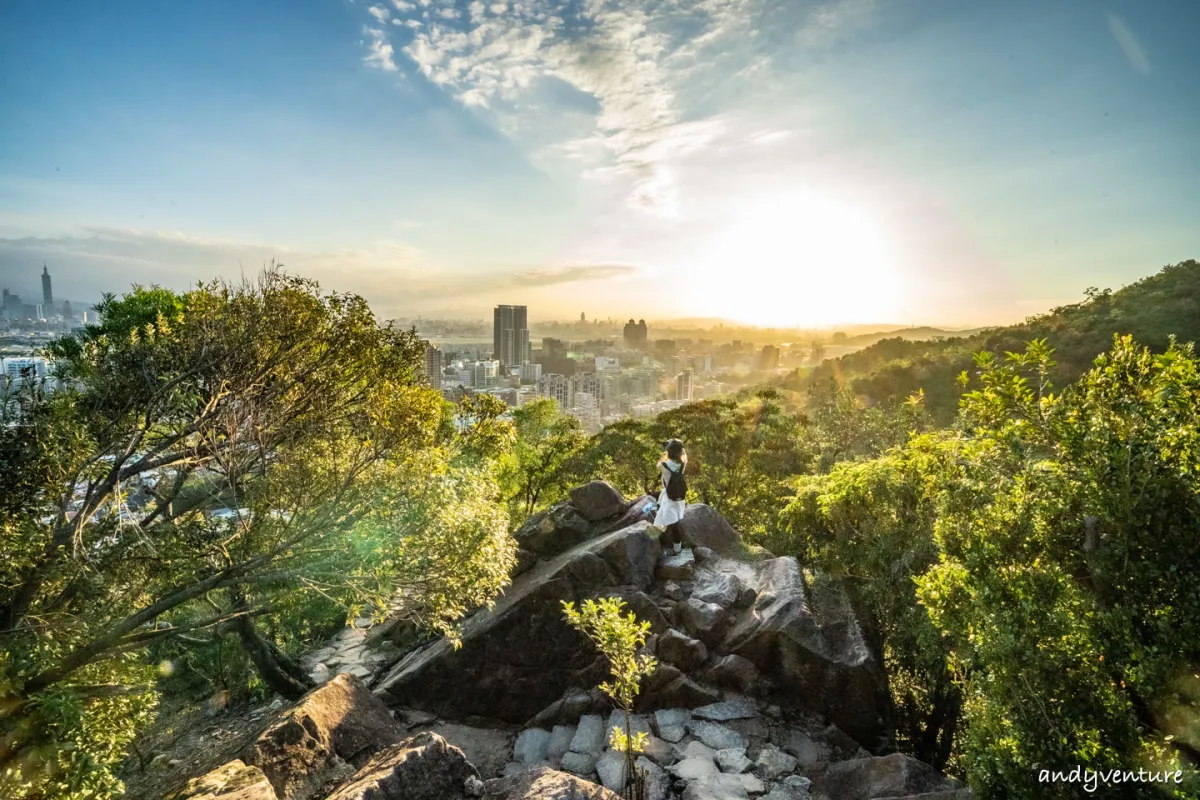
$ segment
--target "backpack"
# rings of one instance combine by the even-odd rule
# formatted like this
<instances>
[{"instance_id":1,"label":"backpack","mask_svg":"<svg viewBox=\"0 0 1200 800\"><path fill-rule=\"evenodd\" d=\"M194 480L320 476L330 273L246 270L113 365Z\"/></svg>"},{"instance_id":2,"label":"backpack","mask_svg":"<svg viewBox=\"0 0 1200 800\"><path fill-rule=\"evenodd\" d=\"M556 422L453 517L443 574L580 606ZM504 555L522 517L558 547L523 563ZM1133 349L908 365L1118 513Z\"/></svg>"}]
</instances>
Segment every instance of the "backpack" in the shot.
<instances>
[{"instance_id":1,"label":"backpack","mask_svg":"<svg viewBox=\"0 0 1200 800\"><path fill-rule=\"evenodd\" d=\"M667 498L672 501L685 500L687 495L688 487L683 474L687 465L682 465L678 472L669 467L665 467L670 474L666 487Z\"/></svg>"}]
</instances>

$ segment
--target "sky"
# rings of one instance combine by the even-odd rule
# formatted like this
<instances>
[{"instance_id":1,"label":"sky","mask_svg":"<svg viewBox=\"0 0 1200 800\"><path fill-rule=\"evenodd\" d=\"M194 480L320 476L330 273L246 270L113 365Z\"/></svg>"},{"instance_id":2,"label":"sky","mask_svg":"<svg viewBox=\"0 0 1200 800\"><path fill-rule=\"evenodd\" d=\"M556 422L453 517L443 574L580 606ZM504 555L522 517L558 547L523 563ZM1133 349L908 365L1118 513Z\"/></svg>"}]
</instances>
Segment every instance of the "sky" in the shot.
<instances>
[{"instance_id":1,"label":"sky","mask_svg":"<svg viewBox=\"0 0 1200 800\"><path fill-rule=\"evenodd\" d=\"M331 290L362 293L380 316L486 317L496 303L527 304L532 319L717 317L763 325L814 327L875 323L969 326L1009 323L1081 297L1088 286L1117 288L1200 252L1200 48L1200 4L1193 0L1044 2L1039 0L595 0L496 2L449 0L233 0L73 3L57 0L8 0L0 5L0 285L36 297L43 262L54 277L56 296L86 302L137 283L184 289L202 280L252 275L273 259Z\"/></svg>"}]
</instances>

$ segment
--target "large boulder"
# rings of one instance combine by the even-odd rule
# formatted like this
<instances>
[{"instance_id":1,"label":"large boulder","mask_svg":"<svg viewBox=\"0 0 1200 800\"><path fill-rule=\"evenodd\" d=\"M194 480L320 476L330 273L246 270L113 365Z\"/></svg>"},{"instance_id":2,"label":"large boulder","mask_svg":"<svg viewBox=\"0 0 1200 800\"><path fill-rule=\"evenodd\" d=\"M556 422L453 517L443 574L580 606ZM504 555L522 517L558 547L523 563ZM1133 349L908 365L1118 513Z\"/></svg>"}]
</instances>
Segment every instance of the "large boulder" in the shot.
<instances>
[{"instance_id":1,"label":"large boulder","mask_svg":"<svg viewBox=\"0 0 1200 800\"><path fill-rule=\"evenodd\" d=\"M794 557L782 557L756 563L747 579L756 596L750 608L736 615L717 650L747 658L777 683L781 695L795 698L803 709L823 715L869 749L883 747L890 726L891 708L885 675L866 638L841 584L824 578L807 581ZM698 629L705 620L697 607L691 626L699 638L705 638Z\"/></svg>"},{"instance_id":2,"label":"large boulder","mask_svg":"<svg viewBox=\"0 0 1200 800\"><path fill-rule=\"evenodd\" d=\"M483 779L499 776L507 763L514 747L515 733L504 729L476 727L454 723L439 721L425 728L442 737L451 745L461 750L469 761L478 771Z\"/></svg>"},{"instance_id":3,"label":"large boulder","mask_svg":"<svg viewBox=\"0 0 1200 800\"><path fill-rule=\"evenodd\" d=\"M191 780L184 789L170 796L169 800L278 800L273 788L261 770L254 766L249 766L239 759L235 759L210 772L205 775Z\"/></svg>"},{"instance_id":4,"label":"large boulder","mask_svg":"<svg viewBox=\"0 0 1200 800\"><path fill-rule=\"evenodd\" d=\"M888 756L865 758L833 763L813 779L813 794L826 796L840 800L873 800L877 798L897 798L928 793L957 790L963 788L958 782L944 777L931 766L904 754L894 753Z\"/></svg>"},{"instance_id":5,"label":"large boulder","mask_svg":"<svg viewBox=\"0 0 1200 800\"><path fill-rule=\"evenodd\" d=\"M619 795L601 786L570 774L543 767L512 776L486 782L485 799L490 800L621 800Z\"/></svg>"},{"instance_id":6,"label":"large boulder","mask_svg":"<svg viewBox=\"0 0 1200 800\"><path fill-rule=\"evenodd\" d=\"M516 532L514 536L520 548L543 557L550 557L561 553L591 538L593 534L592 524L574 506L567 502L561 502L529 518Z\"/></svg>"},{"instance_id":7,"label":"large boulder","mask_svg":"<svg viewBox=\"0 0 1200 800\"><path fill-rule=\"evenodd\" d=\"M705 662L708 657L708 651L703 642L685 635L671 628L659 638L657 646L657 653L660 660L674 665L684 671L690 671L698 667Z\"/></svg>"},{"instance_id":8,"label":"large boulder","mask_svg":"<svg viewBox=\"0 0 1200 800\"><path fill-rule=\"evenodd\" d=\"M375 690L386 702L427 710L452 720L476 716L522 725L556 702L572 687L594 686L607 676L607 663L588 640L564 622L562 601L580 601L616 587L648 588L660 550L658 541L648 536L643 522L585 542L517 578L492 609L476 613L465 621L460 632L461 647L456 648L448 639L437 640L411 653L395 665Z\"/></svg>"},{"instance_id":9,"label":"large boulder","mask_svg":"<svg viewBox=\"0 0 1200 800\"><path fill-rule=\"evenodd\" d=\"M573 489L569 493L570 503L584 519L590 522L600 521L624 512L628 504L621 494L607 482L598 480Z\"/></svg>"},{"instance_id":10,"label":"large boulder","mask_svg":"<svg viewBox=\"0 0 1200 800\"><path fill-rule=\"evenodd\" d=\"M680 522L680 531L686 541L697 547L705 547L721 556L738 556L742 550L742 543L739 535L722 515L706 504L688 505L683 518Z\"/></svg>"},{"instance_id":11,"label":"large boulder","mask_svg":"<svg viewBox=\"0 0 1200 800\"><path fill-rule=\"evenodd\" d=\"M250 745L244 756L244 761L261 769L281 800L302 800L311 796L329 781L344 776L352 771L347 765L359 767L378 751L403 739L405 732L378 698L357 678L348 674L340 674L322 686L310 692L272 724Z\"/></svg>"},{"instance_id":12,"label":"large boulder","mask_svg":"<svg viewBox=\"0 0 1200 800\"><path fill-rule=\"evenodd\" d=\"M430 732L423 732L377 753L348 781L327 797L327 800L465 800L468 779L478 779L478 775L461 750L448 744L442 737Z\"/></svg>"}]
</instances>

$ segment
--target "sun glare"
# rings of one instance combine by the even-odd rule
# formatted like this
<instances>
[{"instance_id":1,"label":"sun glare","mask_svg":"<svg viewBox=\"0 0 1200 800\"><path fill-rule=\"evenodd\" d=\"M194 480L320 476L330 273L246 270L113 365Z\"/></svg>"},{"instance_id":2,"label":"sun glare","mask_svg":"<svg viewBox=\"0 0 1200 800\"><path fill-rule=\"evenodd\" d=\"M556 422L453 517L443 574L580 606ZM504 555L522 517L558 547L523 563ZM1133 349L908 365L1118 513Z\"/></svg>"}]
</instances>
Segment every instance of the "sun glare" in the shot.
<instances>
[{"instance_id":1,"label":"sun glare","mask_svg":"<svg viewBox=\"0 0 1200 800\"><path fill-rule=\"evenodd\" d=\"M711 314L763 326L823 326L849 322L897 319L903 309L902 290L896 274L896 258L884 225L865 209L824 196L801 193L787 193L741 205L729 214L729 223L709 236L696 266L706 279L696 283L696 301Z\"/></svg>"}]
</instances>

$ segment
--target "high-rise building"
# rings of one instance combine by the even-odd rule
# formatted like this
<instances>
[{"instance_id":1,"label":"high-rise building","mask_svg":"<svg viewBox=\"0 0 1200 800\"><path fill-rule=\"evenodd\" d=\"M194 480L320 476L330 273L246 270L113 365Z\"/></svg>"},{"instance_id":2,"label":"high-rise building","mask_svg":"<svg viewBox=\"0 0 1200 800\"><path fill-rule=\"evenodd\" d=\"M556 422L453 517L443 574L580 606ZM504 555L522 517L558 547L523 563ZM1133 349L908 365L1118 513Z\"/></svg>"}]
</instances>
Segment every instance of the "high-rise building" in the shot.
<instances>
[{"instance_id":1,"label":"high-rise building","mask_svg":"<svg viewBox=\"0 0 1200 800\"><path fill-rule=\"evenodd\" d=\"M691 369L686 369L677 375L676 380L676 399L683 401L691 401L693 398L693 373Z\"/></svg>"},{"instance_id":2,"label":"high-rise building","mask_svg":"<svg viewBox=\"0 0 1200 800\"><path fill-rule=\"evenodd\" d=\"M527 306L497 305L494 311L493 359L498 360L506 368L510 366L521 366L532 361L532 353L527 321Z\"/></svg>"},{"instance_id":3,"label":"high-rise building","mask_svg":"<svg viewBox=\"0 0 1200 800\"><path fill-rule=\"evenodd\" d=\"M43 272L41 278L43 293L43 304L44 308L48 314L52 314L54 307L52 287L51 282L51 278L48 272L48 269L44 263Z\"/></svg>"},{"instance_id":4,"label":"high-rise building","mask_svg":"<svg viewBox=\"0 0 1200 800\"><path fill-rule=\"evenodd\" d=\"M780 352L779 348L772 345L765 345L760 352L759 363L759 369L764 370L773 370L779 368L780 358Z\"/></svg>"},{"instance_id":5,"label":"high-rise building","mask_svg":"<svg viewBox=\"0 0 1200 800\"><path fill-rule=\"evenodd\" d=\"M445 364L443 352L440 349L428 343L426 347L424 365L424 375L431 388L439 390L442 388L442 377Z\"/></svg>"},{"instance_id":6,"label":"high-rise building","mask_svg":"<svg viewBox=\"0 0 1200 800\"><path fill-rule=\"evenodd\" d=\"M471 375L470 386L480 389L496 387L501 362L494 360L488 361L478 361L466 366Z\"/></svg>"},{"instance_id":7,"label":"high-rise building","mask_svg":"<svg viewBox=\"0 0 1200 800\"><path fill-rule=\"evenodd\" d=\"M24 305L19 295L12 293L5 289L3 294L4 306L4 310L10 320L17 320L24 318L23 311Z\"/></svg>"},{"instance_id":8,"label":"high-rise building","mask_svg":"<svg viewBox=\"0 0 1200 800\"><path fill-rule=\"evenodd\" d=\"M623 332L624 343L628 346L636 346L644 344L647 342L648 333L647 326L644 319L635 322L632 318L624 325Z\"/></svg>"},{"instance_id":9,"label":"high-rise building","mask_svg":"<svg viewBox=\"0 0 1200 800\"><path fill-rule=\"evenodd\" d=\"M568 410L574 406L574 381L566 376L559 374L545 374L537 381L538 394L543 397L549 397L555 399L561 409Z\"/></svg>"}]
</instances>

